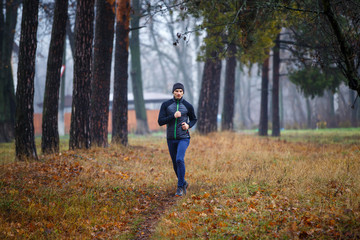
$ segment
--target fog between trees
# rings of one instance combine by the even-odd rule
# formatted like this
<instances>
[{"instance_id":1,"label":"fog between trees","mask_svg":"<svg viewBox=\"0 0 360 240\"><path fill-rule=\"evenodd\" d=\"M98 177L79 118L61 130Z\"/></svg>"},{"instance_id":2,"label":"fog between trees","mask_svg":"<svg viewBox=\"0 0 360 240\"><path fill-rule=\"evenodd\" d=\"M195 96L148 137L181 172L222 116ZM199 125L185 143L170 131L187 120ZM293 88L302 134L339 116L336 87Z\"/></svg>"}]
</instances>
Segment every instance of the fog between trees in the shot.
<instances>
[{"instance_id":1,"label":"fog between trees","mask_svg":"<svg viewBox=\"0 0 360 240\"><path fill-rule=\"evenodd\" d=\"M197 61L200 47L203 43L206 35L206 31L191 31L197 28L201 21L190 16L180 22L178 18L179 8L172 12L164 11L150 16L146 15L140 19L140 31L139 29L143 88L144 92L157 92L171 94L172 83L183 82L186 88L185 98L192 102L197 110L204 62ZM288 72L298 67L291 61L293 54L284 47L280 50L281 63L280 68L280 86L279 99L281 128L289 129L294 128L339 127L357 126L359 117L359 109L356 104L354 110L350 108L355 98L356 94L343 84L338 89L336 93L325 91L323 97L305 98L302 93L294 84L289 81ZM235 130L257 128L259 123L261 84L261 65L257 64L245 65L237 62L235 87L234 124ZM46 69L52 21L50 12L43 1L39 11L38 43L36 57L34 108L35 113L42 113L42 107L38 105L43 102L45 85ZM71 95L73 90L73 57L68 37L66 43L66 72L65 95ZM217 118L219 122L221 117L225 74L225 60L222 60L219 112ZM270 51L269 80L269 121L271 125L272 54ZM22 6L18 10L18 18L14 41L15 45L19 46L21 16ZM14 81L16 90L17 79L16 77L18 57L15 46L12 60ZM69 2L69 18L74 31L75 13L75 3ZM181 39L174 47L174 42L178 39L177 34L187 32L191 32L185 35L187 39ZM132 92L131 74L129 74L128 91ZM280 36L283 40L287 38L286 29L283 29ZM113 93L113 66L111 78L111 93ZM351 117L354 111L356 111L354 122ZM111 64L114 65L114 58Z\"/></svg>"}]
</instances>

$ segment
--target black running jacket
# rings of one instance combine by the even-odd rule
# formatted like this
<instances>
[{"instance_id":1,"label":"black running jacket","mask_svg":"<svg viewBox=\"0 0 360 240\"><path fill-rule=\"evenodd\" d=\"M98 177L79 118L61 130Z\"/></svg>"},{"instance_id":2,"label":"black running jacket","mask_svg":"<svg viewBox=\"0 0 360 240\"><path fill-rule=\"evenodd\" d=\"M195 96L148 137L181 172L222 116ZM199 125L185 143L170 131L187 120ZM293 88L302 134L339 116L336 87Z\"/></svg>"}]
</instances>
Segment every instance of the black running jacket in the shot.
<instances>
[{"instance_id":1,"label":"black running jacket","mask_svg":"<svg viewBox=\"0 0 360 240\"><path fill-rule=\"evenodd\" d=\"M190 138L189 130L183 130L181 126L182 123L185 122L188 124L190 128L194 126L197 120L194 110L193 106L182 97L180 100L173 98L169 100L162 103L159 114L158 119L158 124L161 126L167 123L167 139L181 139ZM181 118L175 118L173 114L177 111L181 111Z\"/></svg>"}]
</instances>

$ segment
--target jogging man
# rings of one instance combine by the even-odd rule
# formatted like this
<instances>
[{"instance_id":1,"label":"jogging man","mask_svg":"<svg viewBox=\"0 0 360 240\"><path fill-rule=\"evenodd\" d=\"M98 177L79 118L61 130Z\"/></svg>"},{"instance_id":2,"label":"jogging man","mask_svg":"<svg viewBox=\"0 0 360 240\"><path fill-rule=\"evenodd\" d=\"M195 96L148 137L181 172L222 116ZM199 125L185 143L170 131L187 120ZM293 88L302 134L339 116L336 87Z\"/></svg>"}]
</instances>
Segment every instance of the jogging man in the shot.
<instances>
[{"instance_id":1,"label":"jogging man","mask_svg":"<svg viewBox=\"0 0 360 240\"><path fill-rule=\"evenodd\" d=\"M189 185L185 180L185 163L184 159L186 150L190 142L189 128L193 127L197 120L193 106L183 98L184 92L184 86L180 83L175 83L172 90L173 98L162 103L158 118L158 122L160 126L167 124L167 142L169 151L173 164L174 170L178 179L176 196L181 196L186 195L186 191Z\"/></svg>"}]
</instances>

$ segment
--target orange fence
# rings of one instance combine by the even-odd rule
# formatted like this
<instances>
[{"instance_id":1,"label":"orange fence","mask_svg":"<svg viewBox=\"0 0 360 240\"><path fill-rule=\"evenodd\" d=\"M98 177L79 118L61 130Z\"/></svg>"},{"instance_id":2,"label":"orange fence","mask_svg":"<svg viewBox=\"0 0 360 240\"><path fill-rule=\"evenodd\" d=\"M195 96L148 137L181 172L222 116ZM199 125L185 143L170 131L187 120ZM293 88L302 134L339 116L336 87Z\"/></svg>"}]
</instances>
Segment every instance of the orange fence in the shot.
<instances>
[{"instance_id":1,"label":"orange fence","mask_svg":"<svg viewBox=\"0 0 360 240\"><path fill-rule=\"evenodd\" d=\"M157 121L159 112L159 110L147 110L147 117L149 129L151 131L156 131L160 130L164 128L159 126ZM35 113L34 116L34 121L35 135L41 135L42 133L42 114L40 113ZM135 110L129 110L128 113L128 131L130 132L134 132L136 128L136 119ZM64 116L65 124L65 134L69 134L71 118L71 113L65 113L65 118ZM112 131L112 112L109 113L108 132L111 133Z\"/></svg>"}]
</instances>

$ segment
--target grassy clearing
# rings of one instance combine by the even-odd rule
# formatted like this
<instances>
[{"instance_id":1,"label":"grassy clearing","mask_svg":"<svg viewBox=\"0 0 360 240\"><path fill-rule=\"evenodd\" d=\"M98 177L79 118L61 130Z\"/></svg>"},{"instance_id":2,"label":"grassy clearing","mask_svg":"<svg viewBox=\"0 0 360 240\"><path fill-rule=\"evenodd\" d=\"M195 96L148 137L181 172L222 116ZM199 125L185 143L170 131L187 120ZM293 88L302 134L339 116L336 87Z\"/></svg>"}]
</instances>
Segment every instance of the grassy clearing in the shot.
<instances>
[{"instance_id":1,"label":"grassy clearing","mask_svg":"<svg viewBox=\"0 0 360 240\"><path fill-rule=\"evenodd\" d=\"M281 138L290 141L297 141L295 142L303 141L313 143L336 144L360 144L360 128L344 128L342 129L329 129L307 130L287 130L282 132Z\"/></svg>"},{"instance_id":2,"label":"grassy clearing","mask_svg":"<svg viewBox=\"0 0 360 240\"><path fill-rule=\"evenodd\" d=\"M230 133L218 133L207 136L193 135L186 157L187 179L190 183L189 194L168 206L156 225L153 239L221 239L326 238L360 238L360 175L360 153L359 144L352 144L346 140L340 142L300 141L301 137L293 140L280 138L261 138L256 136ZM12 159L3 161L0 173L0 239L10 238L59 239L69 238L82 239L96 238L103 239L132 239L140 235L142 226L160 206L162 202L170 201L175 190L176 182L168 154L165 139L160 135L149 137L130 137L130 147L112 146L106 149L94 148L88 151L63 151L61 155L42 156L40 162L19 162L11 163ZM0 146L8 148L12 144ZM6 154L14 154L12 149Z\"/></svg>"}]
</instances>

